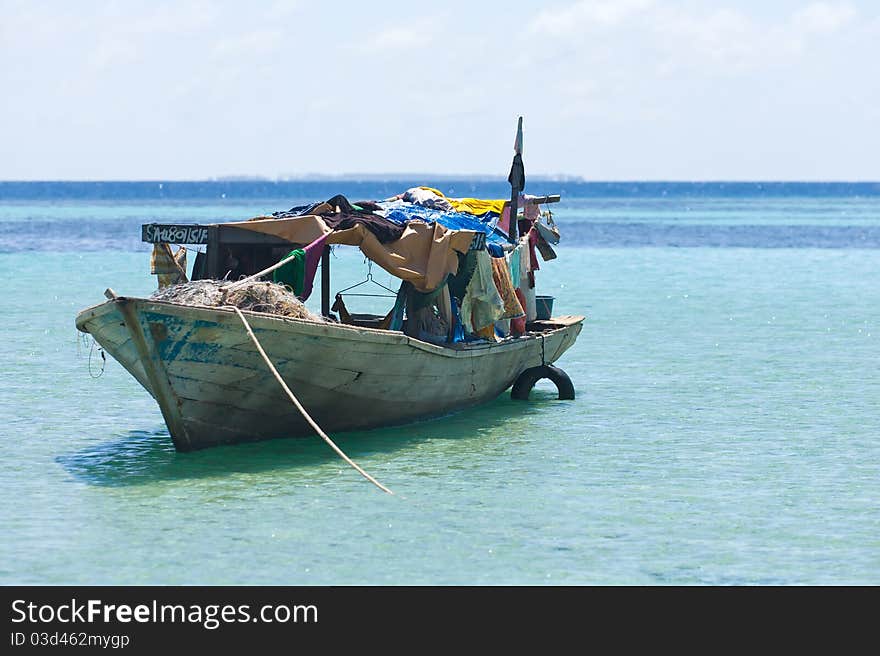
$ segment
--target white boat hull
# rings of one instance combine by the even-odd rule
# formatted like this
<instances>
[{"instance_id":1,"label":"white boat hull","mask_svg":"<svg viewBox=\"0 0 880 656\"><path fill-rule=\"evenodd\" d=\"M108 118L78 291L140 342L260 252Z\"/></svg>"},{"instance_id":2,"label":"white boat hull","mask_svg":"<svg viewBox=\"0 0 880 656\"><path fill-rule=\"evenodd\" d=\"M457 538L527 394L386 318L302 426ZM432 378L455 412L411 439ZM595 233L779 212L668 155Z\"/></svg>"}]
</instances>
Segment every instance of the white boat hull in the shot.
<instances>
[{"instance_id":1,"label":"white boat hull","mask_svg":"<svg viewBox=\"0 0 880 656\"><path fill-rule=\"evenodd\" d=\"M277 370L316 421L328 432L355 430L396 424L443 414L495 398L509 387L524 370L543 363L553 363L576 341L584 317L563 317L551 320L542 335L530 335L496 344L471 344L453 348L431 345L396 332L329 323L318 323L253 312L244 313ZM185 451L234 442L314 434L282 390L257 351L236 314L226 309L195 307L142 299L120 297L79 313L76 324L81 331L92 334L96 341L131 373L158 402L177 450Z\"/></svg>"}]
</instances>

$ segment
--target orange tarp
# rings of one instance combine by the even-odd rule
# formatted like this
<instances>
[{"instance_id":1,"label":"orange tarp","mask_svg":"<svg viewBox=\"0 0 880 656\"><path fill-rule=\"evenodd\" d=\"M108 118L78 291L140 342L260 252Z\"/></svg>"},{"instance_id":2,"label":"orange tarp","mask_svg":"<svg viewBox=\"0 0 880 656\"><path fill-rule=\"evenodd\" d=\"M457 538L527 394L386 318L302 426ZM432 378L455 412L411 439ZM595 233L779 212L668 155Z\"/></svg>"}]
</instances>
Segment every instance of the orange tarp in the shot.
<instances>
[{"instance_id":1,"label":"orange tarp","mask_svg":"<svg viewBox=\"0 0 880 656\"><path fill-rule=\"evenodd\" d=\"M257 217L248 221L223 224L275 236L295 244L306 245L327 234L326 244L339 244L359 246L364 255L391 274L409 282L421 293L432 291L444 282L448 274L457 272L459 253L466 253L476 233L472 231L451 230L439 224L430 225L419 221L412 221L407 224L400 239L386 244L380 243L373 233L359 223L348 229L334 231L318 216L308 215L285 219L277 219L269 217Z\"/></svg>"}]
</instances>

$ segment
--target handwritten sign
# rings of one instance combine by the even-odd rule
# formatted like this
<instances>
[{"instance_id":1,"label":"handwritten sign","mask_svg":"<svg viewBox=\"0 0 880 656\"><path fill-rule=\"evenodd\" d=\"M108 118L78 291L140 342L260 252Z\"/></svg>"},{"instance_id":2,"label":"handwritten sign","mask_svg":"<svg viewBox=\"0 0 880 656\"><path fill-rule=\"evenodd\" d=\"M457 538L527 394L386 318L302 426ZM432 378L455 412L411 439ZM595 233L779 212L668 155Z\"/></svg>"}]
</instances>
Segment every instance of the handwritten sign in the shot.
<instances>
[{"instance_id":1,"label":"handwritten sign","mask_svg":"<svg viewBox=\"0 0 880 656\"><path fill-rule=\"evenodd\" d=\"M204 226L191 224L180 225L168 224L148 224L142 226L142 241L150 243L191 244L208 244L208 228Z\"/></svg>"}]
</instances>

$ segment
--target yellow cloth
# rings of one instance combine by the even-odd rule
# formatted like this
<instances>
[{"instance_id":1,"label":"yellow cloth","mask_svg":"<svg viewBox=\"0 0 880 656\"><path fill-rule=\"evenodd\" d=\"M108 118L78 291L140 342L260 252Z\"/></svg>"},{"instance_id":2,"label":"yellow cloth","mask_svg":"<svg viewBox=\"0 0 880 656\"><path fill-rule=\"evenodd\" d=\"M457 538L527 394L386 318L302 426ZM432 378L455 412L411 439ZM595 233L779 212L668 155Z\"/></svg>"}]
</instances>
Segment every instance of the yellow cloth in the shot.
<instances>
[{"instance_id":1,"label":"yellow cloth","mask_svg":"<svg viewBox=\"0 0 880 656\"><path fill-rule=\"evenodd\" d=\"M157 275L159 288L187 281L186 270L187 266L186 259L186 248L182 245L176 253L172 253L170 245L166 243L155 243L151 256L151 273Z\"/></svg>"},{"instance_id":2,"label":"yellow cloth","mask_svg":"<svg viewBox=\"0 0 880 656\"><path fill-rule=\"evenodd\" d=\"M471 198L458 198L460 199L447 198L443 193L436 189L425 186L419 188L430 191L447 200L456 211L477 215L481 215L489 211L501 214L505 205L506 201L502 199L495 200L491 200Z\"/></svg>"},{"instance_id":3,"label":"yellow cloth","mask_svg":"<svg viewBox=\"0 0 880 656\"><path fill-rule=\"evenodd\" d=\"M495 333L494 324L480 329L476 330L474 334L479 337L485 339L489 341L498 341Z\"/></svg>"}]
</instances>

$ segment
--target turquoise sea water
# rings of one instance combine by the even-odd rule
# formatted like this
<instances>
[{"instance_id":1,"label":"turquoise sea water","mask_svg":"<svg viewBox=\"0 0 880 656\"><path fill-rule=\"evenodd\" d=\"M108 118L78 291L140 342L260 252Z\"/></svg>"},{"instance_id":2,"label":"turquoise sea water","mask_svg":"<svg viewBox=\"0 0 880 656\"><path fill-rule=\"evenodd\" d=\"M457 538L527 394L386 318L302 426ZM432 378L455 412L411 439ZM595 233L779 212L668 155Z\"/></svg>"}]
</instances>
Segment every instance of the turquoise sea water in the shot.
<instances>
[{"instance_id":1,"label":"turquoise sea water","mask_svg":"<svg viewBox=\"0 0 880 656\"><path fill-rule=\"evenodd\" d=\"M576 383L576 401L557 401L551 386L541 386L524 405L504 395L489 404L442 419L383 430L334 435L340 446L397 495L383 495L347 467L319 439L283 440L177 454L153 399L112 359L100 378L101 358L74 330L75 313L102 300L106 286L128 295L149 294L155 285L137 228L143 222L241 218L342 192L354 197L385 197L386 187L339 184L284 190L284 194L195 191L171 199L115 190L108 196L60 185L46 192L0 186L0 277L7 292L0 339L2 382L0 413L0 522L0 583L417 584L880 584L880 186L709 189L685 185L641 188L569 185L558 215L564 239L557 260L541 264L538 292L555 295L555 313L588 315L580 340L559 362ZM338 254L334 290L364 275L364 262L356 253Z\"/></svg>"}]
</instances>

